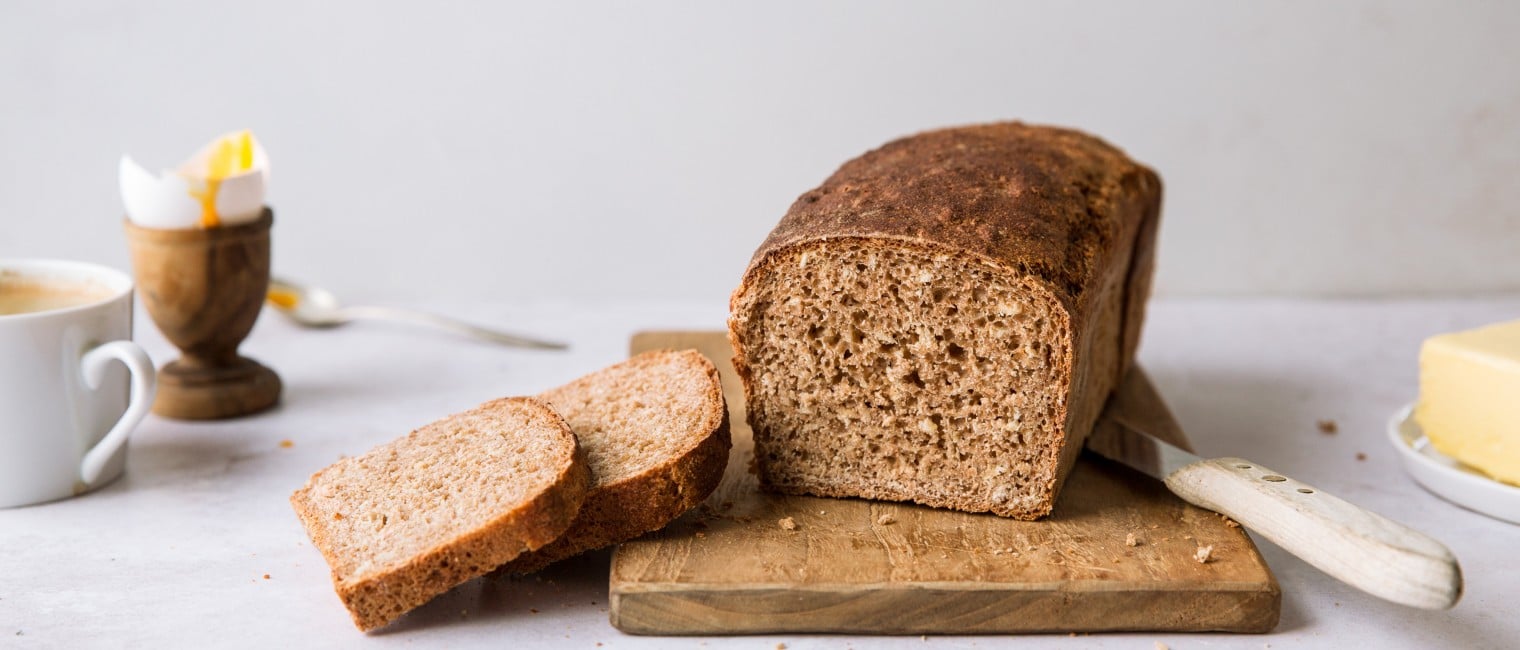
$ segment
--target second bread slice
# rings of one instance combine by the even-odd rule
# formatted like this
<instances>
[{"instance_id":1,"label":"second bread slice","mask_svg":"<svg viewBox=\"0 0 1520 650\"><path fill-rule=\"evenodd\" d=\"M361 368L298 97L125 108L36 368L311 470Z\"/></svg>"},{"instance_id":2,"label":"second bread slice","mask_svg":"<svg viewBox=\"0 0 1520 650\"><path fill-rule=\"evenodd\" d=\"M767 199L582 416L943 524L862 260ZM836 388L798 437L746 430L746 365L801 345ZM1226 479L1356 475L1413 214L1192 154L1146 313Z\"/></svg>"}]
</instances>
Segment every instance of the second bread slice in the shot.
<instances>
[{"instance_id":1,"label":"second bread slice","mask_svg":"<svg viewBox=\"0 0 1520 650\"><path fill-rule=\"evenodd\" d=\"M695 351L650 351L539 395L564 417L577 437L592 470L592 488L572 527L559 539L502 567L509 573L533 572L555 561L621 542L661 528L702 502L716 488L726 468L731 444L727 412L717 370L710 361Z\"/></svg>"},{"instance_id":2,"label":"second bread slice","mask_svg":"<svg viewBox=\"0 0 1520 650\"><path fill-rule=\"evenodd\" d=\"M565 420L538 399L508 397L432 423L357 457L343 459L314 475L290 500L312 540L331 568L335 588L360 630L378 628L451 588L562 536L586 497L590 473Z\"/></svg>"}]
</instances>

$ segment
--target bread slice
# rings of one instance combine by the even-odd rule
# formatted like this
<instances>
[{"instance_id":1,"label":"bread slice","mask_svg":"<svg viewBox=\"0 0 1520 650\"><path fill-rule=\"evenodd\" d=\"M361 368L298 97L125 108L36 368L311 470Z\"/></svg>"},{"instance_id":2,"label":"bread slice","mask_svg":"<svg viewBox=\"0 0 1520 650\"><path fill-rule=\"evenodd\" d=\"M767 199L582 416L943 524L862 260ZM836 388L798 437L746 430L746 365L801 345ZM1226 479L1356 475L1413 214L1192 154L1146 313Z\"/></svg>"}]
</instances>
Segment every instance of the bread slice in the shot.
<instances>
[{"instance_id":1,"label":"bread slice","mask_svg":"<svg viewBox=\"0 0 1520 650\"><path fill-rule=\"evenodd\" d=\"M1028 519L1047 515L1103 405L1132 361L1149 288L1162 185L1154 173L1097 138L1067 129L1000 123L927 132L890 143L843 165L825 184L800 196L756 253L731 301L730 330L737 372L744 384L761 485L780 492L914 501L928 505Z\"/></svg>"},{"instance_id":2,"label":"bread slice","mask_svg":"<svg viewBox=\"0 0 1520 650\"><path fill-rule=\"evenodd\" d=\"M716 488L726 467L731 443L727 413L717 369L697 351L649 351L539 395L567 420L582 446L592 470L593 486L575 522L560 539L503 567L507 572L528 573L564 558L625 541L662 527L702 502Z\"/></svg>"},{"instance_id":3,"label":"bread slice","mask_svg":"<svg viewBox=\"0 0 1520 650\"><path fill-rule=\"evenodd\" d=\"M443 418L357 457L343 459L312 476L290 499L312 540L331 568L335 589L361 631L379 628L449 589L558 538L566 531L585 499L589 484L589 469L566 422L544 403L534 398L517 397L492 401L466 412Z\"/></svg>"}]
</instances>

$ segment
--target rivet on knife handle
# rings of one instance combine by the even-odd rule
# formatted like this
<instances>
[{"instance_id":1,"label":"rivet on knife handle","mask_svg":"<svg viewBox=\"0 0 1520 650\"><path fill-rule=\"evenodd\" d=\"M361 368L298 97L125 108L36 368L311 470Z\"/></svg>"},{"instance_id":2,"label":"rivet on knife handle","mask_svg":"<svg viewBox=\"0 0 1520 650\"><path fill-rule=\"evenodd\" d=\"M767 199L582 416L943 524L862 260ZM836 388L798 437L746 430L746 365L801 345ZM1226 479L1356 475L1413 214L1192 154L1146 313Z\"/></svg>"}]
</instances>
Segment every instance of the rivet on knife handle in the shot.
<instances>
[{"instance_id":1,"label":"rivet on knife handle","mask_svg":"<svg viewBox=\"0 0 1520 650\"><path fill-rule=\"evenodd\" d=\"M1453 607L1462 593L1462 578L1457 560L1447 548L1433 538L1247 460L1233 457L1194 461L1171 472L1163 479L1170 490L1186 501L1226 515L1330 575L1381 598L1418 608L1443 609Z\"/></svg>"}]
</instances>

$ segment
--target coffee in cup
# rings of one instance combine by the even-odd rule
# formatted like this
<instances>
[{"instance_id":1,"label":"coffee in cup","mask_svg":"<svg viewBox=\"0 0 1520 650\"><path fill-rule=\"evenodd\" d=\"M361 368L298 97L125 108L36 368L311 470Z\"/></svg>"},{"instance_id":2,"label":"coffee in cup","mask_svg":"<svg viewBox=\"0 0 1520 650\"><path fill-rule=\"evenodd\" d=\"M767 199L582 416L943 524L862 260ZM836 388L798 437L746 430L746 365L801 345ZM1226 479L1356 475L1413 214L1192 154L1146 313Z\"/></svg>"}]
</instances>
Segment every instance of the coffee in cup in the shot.
<instances>
[{"instance_id":1,"label":"coffee in cup","mask_svg":"<svg viewBox=\"0 0 1520 650\"><path fill-rule=\"evenodd\" d=\"M0 269L0 316L65 309L103 301L112 296L109 288L101 285L83 281L62 280L26 274L12 269Z\"/></svg>"}]
</instances>

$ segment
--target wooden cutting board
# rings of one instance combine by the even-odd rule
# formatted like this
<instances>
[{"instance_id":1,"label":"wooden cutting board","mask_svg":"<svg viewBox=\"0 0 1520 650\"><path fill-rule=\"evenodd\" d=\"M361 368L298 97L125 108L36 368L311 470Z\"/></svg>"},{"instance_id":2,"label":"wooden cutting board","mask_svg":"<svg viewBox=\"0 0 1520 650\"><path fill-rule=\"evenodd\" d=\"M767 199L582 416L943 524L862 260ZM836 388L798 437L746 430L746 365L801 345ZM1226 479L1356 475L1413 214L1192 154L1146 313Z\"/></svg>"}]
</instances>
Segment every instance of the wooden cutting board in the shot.
<instances>
[{"instance_id":1,"label":"wooden cutting board","mask_svg":"<svg viewBox=\"0 0 1520 650\"><path fill-rule=\"evenodd\" d=\"M612 625L627 633L675 635L823 632L869 634L954 634L1040 632L1167 631L1268 632L1278 623L1281 597L1278 584L1246 533L1215 513L1188 505L1169 493L1160 482L1088 453L1080 459L1049 518L1034 523L898 503L788 496L759 492L752 470L753 444L726 334L719 332L648 332L633 337L632 353L658 348L696 348L718 365L730 411L734 444L728 470L719 488L702 506L665 529L619 547L612 558L610 593ZM1187 448L1184 436L1148 379L1137 369L1130 374L1106 410ZM1199 546L1213 546L1207 564L1194 559ZM796 529L780 525L788 517Z\"/></svg>"}]
</instances>

